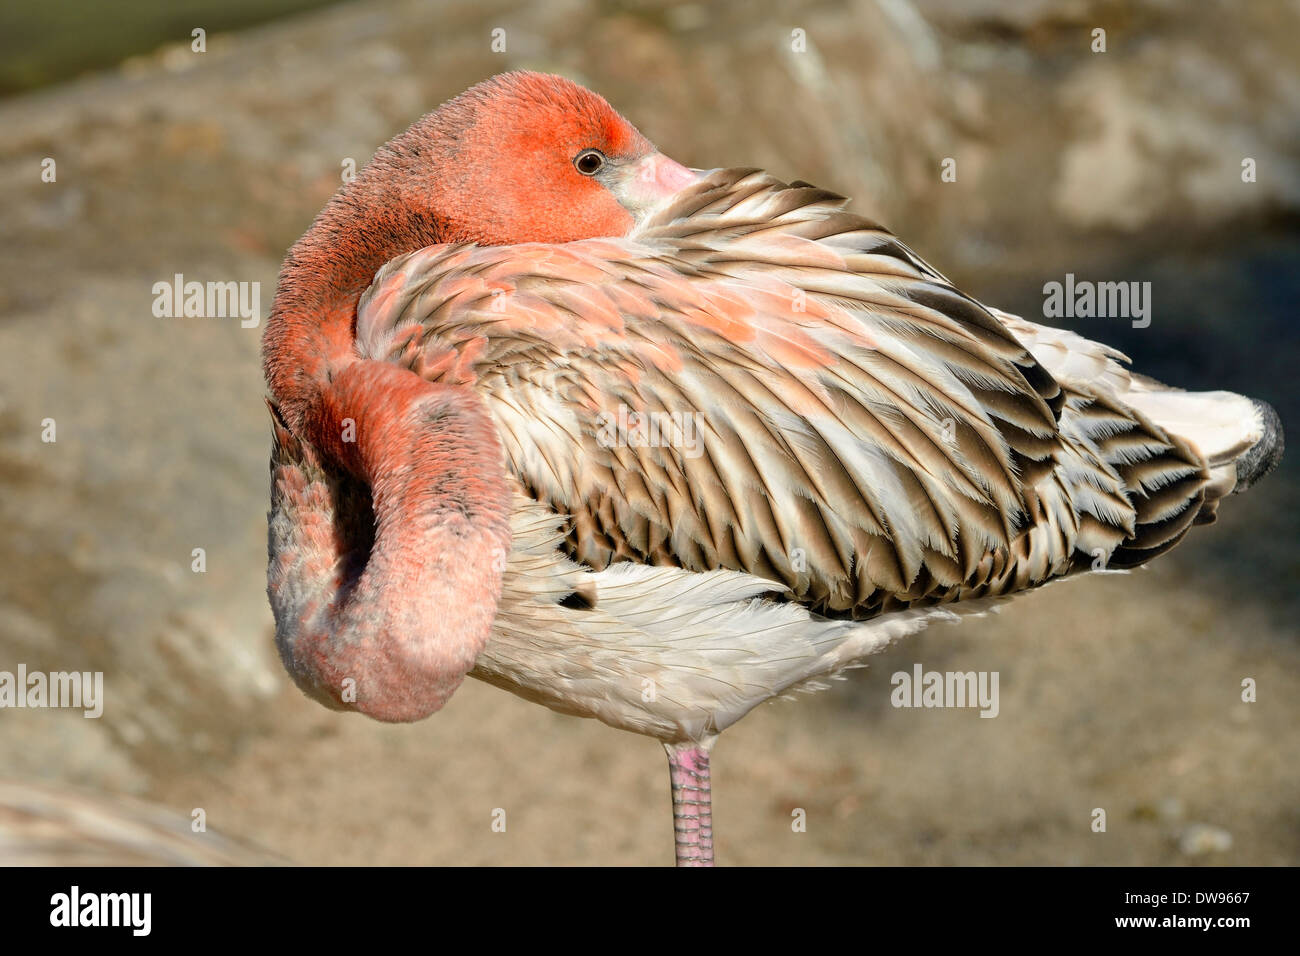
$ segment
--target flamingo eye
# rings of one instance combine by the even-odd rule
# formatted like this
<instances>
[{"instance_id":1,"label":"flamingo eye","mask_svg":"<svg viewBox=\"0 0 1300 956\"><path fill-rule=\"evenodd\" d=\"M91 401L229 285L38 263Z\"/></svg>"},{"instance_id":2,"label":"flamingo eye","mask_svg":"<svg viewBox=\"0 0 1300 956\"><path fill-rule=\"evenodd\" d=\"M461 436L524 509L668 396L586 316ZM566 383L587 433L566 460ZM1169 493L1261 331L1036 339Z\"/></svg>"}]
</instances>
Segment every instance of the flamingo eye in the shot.
<instances>
[{"instance_id":1,"label":"flamingo eye","mask_svg":"<svg viewBox=\"0 0 1300 956\"><path fill-rule=\"evenodd\" d=\"M603 168L606 162L606 157L597 149L586 149L577 154L573 161L575 168L582 174L586 176L593 176Z\"/></svg>"}]
</instances>

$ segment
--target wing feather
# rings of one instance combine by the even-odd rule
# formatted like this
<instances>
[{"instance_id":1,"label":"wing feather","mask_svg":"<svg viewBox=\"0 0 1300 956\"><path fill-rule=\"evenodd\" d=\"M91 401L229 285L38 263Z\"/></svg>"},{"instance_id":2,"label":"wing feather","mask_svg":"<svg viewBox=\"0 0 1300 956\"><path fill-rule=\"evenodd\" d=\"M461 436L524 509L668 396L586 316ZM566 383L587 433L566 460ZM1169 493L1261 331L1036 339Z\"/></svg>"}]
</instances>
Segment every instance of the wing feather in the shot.
<instances>
[{"instance_id":1,"label":"wing feather","mask_svg":"<svg viewBox=\"0 0 1300 956\"><path fill-rule=\"evenodd\" d=\"M814 187L785 185L756 170L721 170L684 192L625 239L505 247L433 246L387 264L361 302L356 343L362 356L404 363L427 378L462 376L482 389L497 420L509 469L531 498L571 521L565 547L570 557L597 570L628 561L704 572L729 568L781 583L792 597L824 615L864 617L909 604L1004 593L1080 566L1093 549L1143 551L1167 545L1203 470L1190 458L1181 472L1167 458L1177 443L1156 435L1111 393L1072 381L1075 374L1119 383L1112 351L1078 356L1028 323L984 309L882 228L844 210L845 199ZM1068 383L1064 387L1020 337L1047 350Z\"/></svg>"}]
</instances>

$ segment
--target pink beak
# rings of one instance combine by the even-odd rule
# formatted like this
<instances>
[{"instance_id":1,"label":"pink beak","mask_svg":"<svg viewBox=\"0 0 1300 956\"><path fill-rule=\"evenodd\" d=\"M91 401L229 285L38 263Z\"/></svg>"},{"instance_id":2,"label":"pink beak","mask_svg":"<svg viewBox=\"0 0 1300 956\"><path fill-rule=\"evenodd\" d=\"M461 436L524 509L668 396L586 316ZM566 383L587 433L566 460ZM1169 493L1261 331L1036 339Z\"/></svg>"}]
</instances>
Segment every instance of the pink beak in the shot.
<instances>
[{"instance_id":1,"label":"pink beak","mask_svg":"<svg viewBox=\"0 0 1300 956\"><path fill-rule=\"evenodd\" d=\"M620 201L633 215L641 216L687 186L699 180L700 174L678 163L661 153L655 152L628 167L626 176L615 190Z\"/></svg>"}]
</instances>

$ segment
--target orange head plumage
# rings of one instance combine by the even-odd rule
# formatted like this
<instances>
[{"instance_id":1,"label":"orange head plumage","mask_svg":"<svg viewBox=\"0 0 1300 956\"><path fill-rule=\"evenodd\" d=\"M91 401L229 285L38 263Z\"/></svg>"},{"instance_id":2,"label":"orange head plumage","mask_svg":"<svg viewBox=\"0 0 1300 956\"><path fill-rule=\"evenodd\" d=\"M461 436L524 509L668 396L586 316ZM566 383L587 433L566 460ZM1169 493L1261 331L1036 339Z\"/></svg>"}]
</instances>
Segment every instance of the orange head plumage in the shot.
<instances>
[{"instance_id":1,"label":"orange head plumage","mask_svg":"<svg viewBox=\"0 0 1300 956\"><path fill-rule=\"evenodd\" d=\"M377 152L374 171L402 171L406 204L434 211L443 241L472 241L491 245L533 241L556 242L626 234L643 212L694 178L690 171L658 153L652 144L600 96L559 76L513 71L482 82L429 114Z\"/></svg>"},{"instance_id":2,"label":"orange head plumage","mask_svg":"<svg viewBox=\"0 0 1300 956\"><path fill-rule=\"evenodd\" d=\"M488 79L446 103L376 151L374 158L334 196L287 257L262 345L267 379L288 423L298 430L315 411L319 386L331 369L351 360L352 323L359 296L384 262L431 244L457 242L497 245L528 242L559 242L626 235L649 210L697 178L697 174L666 157L598 95L558 76L514 71Z\"/></svg>"}]
</instances>

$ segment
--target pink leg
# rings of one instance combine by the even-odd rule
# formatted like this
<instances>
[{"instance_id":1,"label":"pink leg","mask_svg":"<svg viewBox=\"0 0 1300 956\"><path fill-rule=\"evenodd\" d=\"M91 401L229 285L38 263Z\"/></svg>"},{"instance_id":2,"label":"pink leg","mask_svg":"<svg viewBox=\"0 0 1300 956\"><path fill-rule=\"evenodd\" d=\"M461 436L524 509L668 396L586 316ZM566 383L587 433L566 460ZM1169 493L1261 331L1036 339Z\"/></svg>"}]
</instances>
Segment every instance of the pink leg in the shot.
<instances>
[{"instance_id":1,"label":"pink leg","mask_svg":"<svg viewBox=\"0 0 1300 956\"><path fill-rule=\"evenodd\" d=\"M669 757L675 834L676 862L678 866L713 866L713 846L709 760L713 740L703 744L664 745Z\"/></svg>"}]
</instances>

